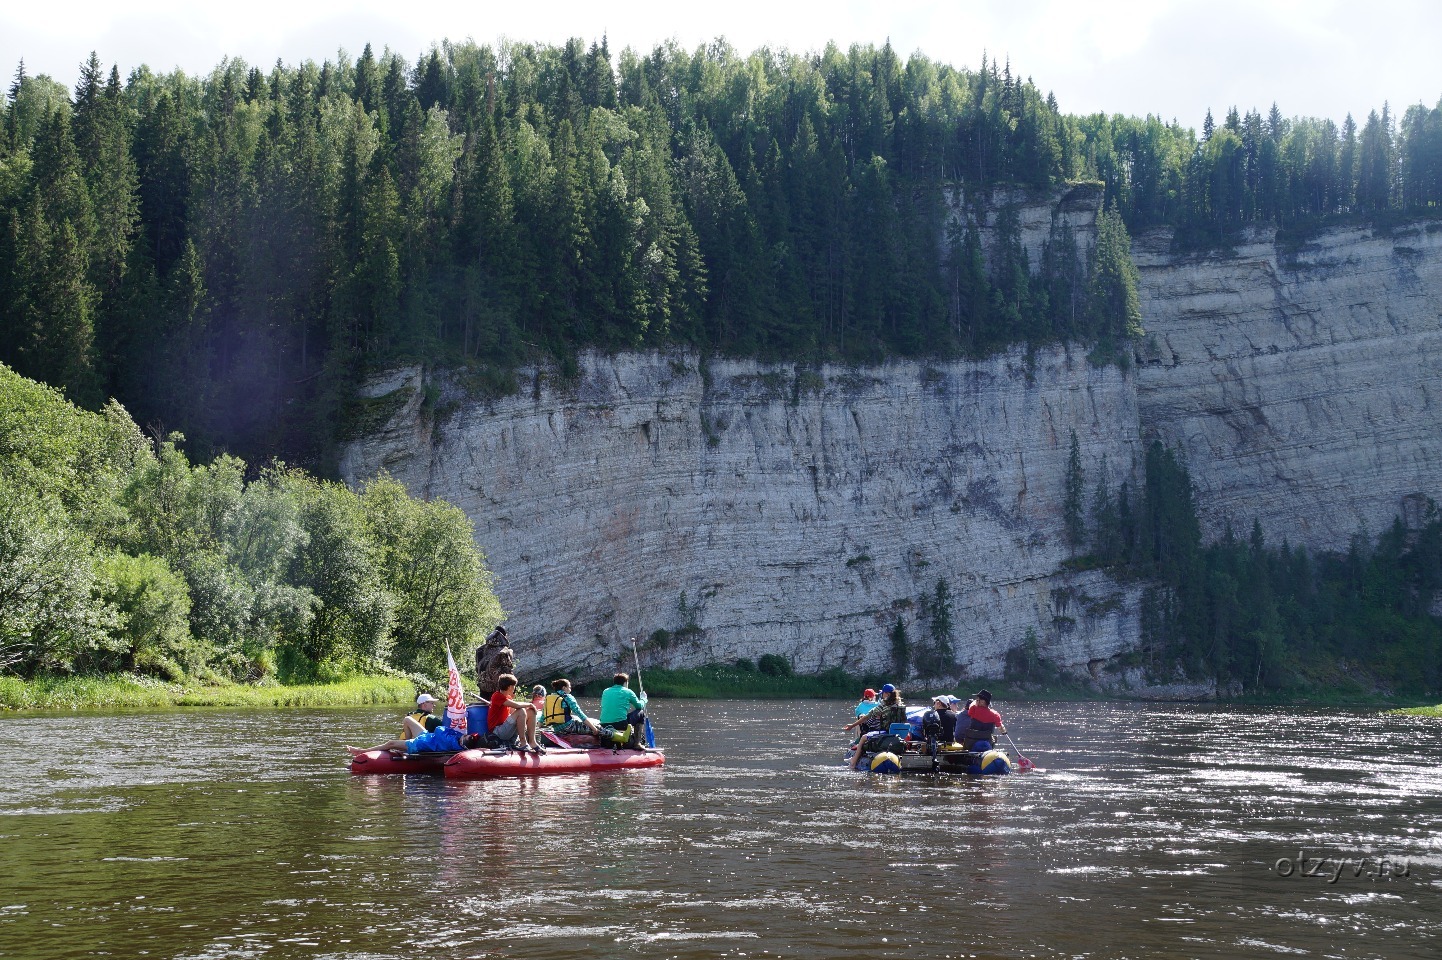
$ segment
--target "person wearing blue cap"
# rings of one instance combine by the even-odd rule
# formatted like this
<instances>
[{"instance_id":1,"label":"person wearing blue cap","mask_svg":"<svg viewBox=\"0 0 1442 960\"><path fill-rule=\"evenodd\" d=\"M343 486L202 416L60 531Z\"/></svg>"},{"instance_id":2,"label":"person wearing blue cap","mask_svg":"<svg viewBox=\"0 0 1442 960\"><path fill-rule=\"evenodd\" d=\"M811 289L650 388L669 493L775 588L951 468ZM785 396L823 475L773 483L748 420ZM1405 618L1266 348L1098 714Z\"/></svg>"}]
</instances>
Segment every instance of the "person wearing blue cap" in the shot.
<instances>
[{"instance_id":1,"label":"person wearing blue cap","mask_svg":"<svg viewBox=\"0 0 1442 960\"><path fill-rule=\"evenodd\" d=\"M864 717L859 717L843 728L846 733L859 726L864 733L855 745L850 761L853 766L858 762L870 739L889 730L891 723L907 723L906 709L899 690L893 685L889 683L880 688L881 702Z\"/></svg>"}]
</instances>

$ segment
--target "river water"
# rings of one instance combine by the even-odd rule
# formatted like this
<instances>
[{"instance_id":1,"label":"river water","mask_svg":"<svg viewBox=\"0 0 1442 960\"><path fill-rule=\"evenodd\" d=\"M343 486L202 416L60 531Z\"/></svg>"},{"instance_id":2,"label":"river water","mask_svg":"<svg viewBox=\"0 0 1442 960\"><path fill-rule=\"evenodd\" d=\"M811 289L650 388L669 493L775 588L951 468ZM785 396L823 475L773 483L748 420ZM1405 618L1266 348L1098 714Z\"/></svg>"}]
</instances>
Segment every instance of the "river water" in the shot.
<instances>
[{"instance_id":1,"label":"river water","mask_svg":"<svg viewBox=\"0 0 1442 960\"><path fill-rule=\"evenodd\" d=\"M656 701L652 709L669 764L663 769L488 783L347 775L342 743L373 743L394 734L399 708L308 712L214 712L0 719L0 957L657 958L918 956L1052 958L1272 956L1426 958L1442 957L1442 726L1439 722L1343 712L1099 704L999 704L1037 772L997 779L869 778L838 766L849 704L803 702L798 726L781 703Z\"/></svg>"}]
</instances>

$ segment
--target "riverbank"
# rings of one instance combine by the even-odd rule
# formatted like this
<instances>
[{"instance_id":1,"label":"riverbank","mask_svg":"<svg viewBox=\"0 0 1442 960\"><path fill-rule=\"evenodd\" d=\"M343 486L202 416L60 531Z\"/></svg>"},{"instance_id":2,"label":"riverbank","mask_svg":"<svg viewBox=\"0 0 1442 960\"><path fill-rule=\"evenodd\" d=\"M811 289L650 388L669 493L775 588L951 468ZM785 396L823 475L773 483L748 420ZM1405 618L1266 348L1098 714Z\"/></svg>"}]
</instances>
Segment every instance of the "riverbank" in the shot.
<instances>
[{"instance_id":1,"label":"riverbank","mask_svg":"<svg viewBox=\"0 0 1442 960\"><path fill-rule=\"evenodd\" d=\"M234 684L217 685L177 684L146 677L124 675L99 677L43 677L28 681L12 677L0 678L0 711L45 712L88 710L161 709L180 707L276 708L357 706L408 702L415 694L415 685L408 679L385 676L360 677L334 683L290 686Z\"/></svg>"},{"instance_id":2,"label":"riverbank","mask_svg":"<svg viewBox=\"0 0 1442 960\"><path fill-rule=\"evenodd\" d=\"M816 699L857 700L866 687L878 689L892 678L879 675L853 675L837 669L818 674L770 673L755 665L711 664L695 668L675 670L657 669L644 671L643 677L648 694L664 698L729 699ZM959 686L954 682L914 680L900 685L908 702L921 703L934 694L951 693L964 696L982 688L990 689L996 697L1015 700L1078 701L1117 700L1117 696L1100 692L1080 685L1059 684L1018 689L1004 681L969 679Z\"/></svg>"},{"instance_id":3,"label":"riverbank","mask_svg":"<svg viewBox=\"0 0 1442 960\"><path fill-rule=\"evenodd\" d=\"M838 670L809 675L765 672L753 665L712 664L694 668L673 670L661 669L645 670L642 676L647 694L666 698L734 699L856 699L865 687L879 688L885 680L874 677L857 677Z\"/></svg>"},{"instance_id":4,"label":"riverbank","mask_svg":"<svg viewBox=\"0 0 1442 960\"><path fill-rule=\"evenodd\" d=\"M1437 705L1411 707L1390 711L1396 714L1421 717L1442 718L1442 704Z\"/></svg>"},{"instance_id":5,"label":"riverbank","mask_svg":"<svg viewBox=\"0 0 1442 960\"><path fill-rule=\"evenodd\" d=\"M936 680L912 680L901 684L907 703L922 704L932 695L943 693L965 696L985 687L1000 701L1034 702L1197 702L1260 707L1337 707L1402 712L1420 716L1442 716L1442 706L1428 706L1425 700L1409 697L1395 697L1364 689L1360 684L1330 685L1193 701L1183 701L1147 696L1142 692L1104 691L1078 681L1043 684L1022 684L1002 679L971 678L959 683ZM642 673L647 693L662 698L727 699L819 699L856 700L865 687L879 688L889 677L852 675L837 669L818 674L764 673L757 665L713 664L695 668L677 670L653 669Z\"/></svg>"}]
</instances>

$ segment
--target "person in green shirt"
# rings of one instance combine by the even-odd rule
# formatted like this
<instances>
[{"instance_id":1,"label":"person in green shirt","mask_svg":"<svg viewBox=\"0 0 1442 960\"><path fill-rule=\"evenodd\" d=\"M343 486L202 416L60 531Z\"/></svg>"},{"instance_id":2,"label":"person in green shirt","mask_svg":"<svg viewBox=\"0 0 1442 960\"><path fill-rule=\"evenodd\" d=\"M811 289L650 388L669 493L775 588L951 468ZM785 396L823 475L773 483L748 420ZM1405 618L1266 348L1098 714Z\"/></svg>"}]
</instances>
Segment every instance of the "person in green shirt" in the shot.
<instances>
[{"instance_id":1,"label":"person in green shirt","mask_svg":"<svg viewBox=\"0 0 1442 960\"><path fill-rule=\"evenodd\" d=\"M600 724L586 715L573 696L570 681L563 678L552 682L553 692L545 697L543 707L543 722L556 734L586 735L597 736L601 733Z\"/></svg>"},{"instance_id":2,"label":"person in green shirt","mask_svg":"<svg viewBox=\"0 0 1442 960\"><path fill-rule=\"evenodd\" d=\"M629 674L619 671L613 678L613 685L602 692L598 720L601 726L621 730L629 726L630 733L627 745L633 749L643 749L643 733L647 717L644 711L647 700L644 694L639 697L629 689Z\"/></svg>"}]
</instances>

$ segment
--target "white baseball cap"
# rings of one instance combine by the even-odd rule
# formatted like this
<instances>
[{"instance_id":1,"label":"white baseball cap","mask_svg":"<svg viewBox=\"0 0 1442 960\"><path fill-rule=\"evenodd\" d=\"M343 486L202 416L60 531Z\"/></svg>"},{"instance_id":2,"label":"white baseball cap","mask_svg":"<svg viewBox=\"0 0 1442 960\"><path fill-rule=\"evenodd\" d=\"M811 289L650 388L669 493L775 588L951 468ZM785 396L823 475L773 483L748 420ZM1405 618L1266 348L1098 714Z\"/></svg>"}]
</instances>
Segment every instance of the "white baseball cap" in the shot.
<instances>
[{"instance_id":1,"label":"white baseball cap","mask_svg":"<svg viewBox=\"0 0 1442 960\"><path fill-rule=\"evenodd\" d=\"M421 693L416 699L417 707L429 703L437 702L437 699L433 696L427 693Z\"/></svg>"}]
</instances>

